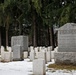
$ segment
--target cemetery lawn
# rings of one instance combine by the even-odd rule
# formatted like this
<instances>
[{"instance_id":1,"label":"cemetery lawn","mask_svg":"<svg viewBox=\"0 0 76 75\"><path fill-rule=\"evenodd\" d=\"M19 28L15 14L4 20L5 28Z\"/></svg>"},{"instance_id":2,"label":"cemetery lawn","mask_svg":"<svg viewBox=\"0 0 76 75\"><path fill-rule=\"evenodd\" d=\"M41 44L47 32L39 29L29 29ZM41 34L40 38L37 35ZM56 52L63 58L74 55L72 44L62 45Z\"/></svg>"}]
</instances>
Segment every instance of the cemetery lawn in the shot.
<instances>
[{"instance_id":1,"label":"cemetery lawn","mask_svg":"<svg viewBox=\"0 0 76 75\"><path fill-rule=\"evenodd\" d=\"M53 68L57 70L59 69L64 70L62 69L71 70L76 70L76 64L75 66L73 65L69 65L57 64L50 64L46 67L51 68Z\"/></svg>"}]
</instances>

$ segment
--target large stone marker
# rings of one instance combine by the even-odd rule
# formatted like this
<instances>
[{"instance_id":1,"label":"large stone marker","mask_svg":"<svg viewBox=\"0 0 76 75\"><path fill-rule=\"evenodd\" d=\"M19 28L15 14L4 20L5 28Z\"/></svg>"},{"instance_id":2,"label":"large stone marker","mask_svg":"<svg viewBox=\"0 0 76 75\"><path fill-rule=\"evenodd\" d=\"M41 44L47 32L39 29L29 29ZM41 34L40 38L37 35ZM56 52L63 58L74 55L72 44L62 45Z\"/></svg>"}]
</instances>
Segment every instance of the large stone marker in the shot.
<instances>
[{"instance_id":1,"label":"large stone marker","mask_svg":"<svg viewBox=\"0 0 76 75\"><path fill-rule=\"evenodd\" d=\"M69 64L76 64L76 24L74 23L68 23L58 29L58 52L55 53L55 61L56 63Z\"/></svg>"},{"instance_id":2,"label":"large stone marker","mask_svg":"<svg viewBox=\"0 0 76 75\"><path fill-rule=\"evenodd\" d=\"M68 23L66 24L60 28L59 27L58 34L58 51L61 52L76 52L76 24L72 23Z\"/></svg>"},{"instance_id":3,"label":"large stone marker","mask_svg":"<svg viewBox=\"0 0 76 75\"><path fill-rule=\"evenodd\" d=\"M11 39L11 46L18 45L20 45L21 46L23 51L27 51L28 49L28 36L13 36Z\"/></svg>"},{"instance_id":4,"label":"large stone marker","mask_svg":"<svg viewBox=\"0 0 76 75\"><path fill-rule=\"evenodd\" d=\"M20 45L16 45L12 47L13 53L13 60L19 61L17 60L23 60L23 54L22 47Z\"/></svg>"}]
</instances>

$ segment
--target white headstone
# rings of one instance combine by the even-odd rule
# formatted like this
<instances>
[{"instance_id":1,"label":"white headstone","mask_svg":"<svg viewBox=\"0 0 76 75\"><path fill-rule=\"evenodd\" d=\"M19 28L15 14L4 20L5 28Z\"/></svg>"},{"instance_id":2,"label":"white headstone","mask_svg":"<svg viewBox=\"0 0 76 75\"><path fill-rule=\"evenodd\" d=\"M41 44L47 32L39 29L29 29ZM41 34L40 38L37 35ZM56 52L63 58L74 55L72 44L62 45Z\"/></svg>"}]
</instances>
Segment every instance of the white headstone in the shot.
<instances>
[{"instance_id":1,"label":"white headstone","mask_svg":"<svg viewBox=\"0 0 76 75\"><path fill-rule=\"evenodd\" d=\"M35 52L34 49L31 53L30 51L30 59L32 62L35 58Z\"/></svg>"},{"instance_id":2,"label":"white headstone","mask_svg":"<svg viewBox=\"0 0 76 75\"><path fill-rule=\"evenodd\" d=\"M32 46L30 46L30 51L33 51L34 49L34 47Z\"/></svg>"},{"instance_id":3,"label":"white headstone","mask_svg":"<svg viewBox=\"0 0 76 75\"><path fill-rule=\"evenodd\" d=\"M38 48L36 47L34 48L35 52L38 52Z\"/></svg>"},{"instance_id":4,"label":"white headstone","mask_svg":"<svg viewBox=\"0 0 76 75\"><path fill-rule=\"evenodd\" d=\"M57 47L53 50L56 52L58 52L58 47Z\"/></svg>"},{"instance_id":5,"label":"white headstone","mask_svg":"<svg viewBox=\"0 0 76 75\"><path fill-rule=\"evenodd\" d=\"M26 51L24 52L23 53L24 58L25 60L28 56L28 52Z\"/></svg>"},{"instance_id":6,"label":"white headstone","mask_svg":"<svg viewBox=\"0 0 76 75\"><path fill-rule=\"evenodd\" d=\"M35 52L35 57L37 60L39 52Z\"/></svg>"},{"instance_id":7,"label":"white headstone","mask_svg":"<svg viewBox=\"0 0 76 75\"><path fill-rule=\"evenodd\" d=\"M36 75L46 75L45 66L45 60L43 59L35 59L33 62L33 74Z\"/></svg>"},{"instance_id":8,"label":"white headstone","mask_svg":"<svg viewBox=\"0 0 76 75\"><path fill-rule=\"evenodd\" d=\"M10 62L11 60L11 52L5 52L4 55L4 61L6 62Z\"/></svg>"},{"instance_id":9,"label":"white headstone","mask_svg":"<svg viewBox=\"0 0 76 75\"><path fill-rule=\"evenodd\" d=\"M4 52L4 48L5 47L1 46L1 61L4 61L4 54L5 50Z\"/></svg>"},{"instance_id":10,"label":"white headstone","mask_svg":"<svg viewBox=\"0 0 76 75\"><path fill-rule=\"evenodd\" d=\"M39 47L39 51L43 50L42 49L42 47Z\"/></svg>"},{"instance_id":11,"label":"white headstone","mask_svg":"<svg viewBox=\"0 0 76 75\"><path fill-rule=\"evenodd\" d=\"M46 50L51 51L52 50L52 46L50 46L46 48L48 49Z\"/></svg>"},{"instance_id":12,"label":"white headstone","mask_svg":"<svg viewBox=\"0 0 76 75\"><path fill-rule=\"evenodd\" d=\"M51 51L50 50L46 52L46 61L49 62L51 61Z\"/></svg>"},{"instance_id":13,"label":"white headstone","mask_svg":"<svg viewBox=\"0 0 76 75\"><path fill-rule=\"evenodd\" d=\"M38 52L38 59L44 59L45 61L45 63L47 63L46 58L46 53L44 52Z\"/></svg>"},{"instance_id":14,"label":"white headstone","mask_svg":"<svg viewBox=\"0 0 76 75\"><path fill-rule=\"evenodd\" d=\"M13 61L13 52L9 52L11 53L11 61Z\"/></svg>"},{"instance_id":15,"label":"white headstone","mask_svg":"<svg viewBox=\"0 0 76 75\"><path fill-rule=\"evenodd\" d=\"M54 59L54 55L55 51L51 51L51 59Z\"/></svg>"},{"instance_id":16,"label":"white headstone","mask_svg":"<svg viewBox=\"0 0 76 75\"><path fill-rule=\"evenodd\" d=\"M6 47L7 51L12 52L12 51L11 47L8 47L7 45L7 49Z\"/></svg>"},{"instance_id":17,"label":"white headstone","mask_svg":"<svg viewBox=\"0 0 76 75\"><path fill-rule=\"evenodd\" d=\"M0 63L1 61L1 54L0 56Z\"/></svg>"},{"instance_id":18,"label":"white headstone","mask_svg":"<svg viewBox=\"0 0 76 75\"><path fill-rule=\"evenodd\" d=\"M4 52L4 48L5 47L1 46L1 52Z\"/></svg>"}]
</instances>

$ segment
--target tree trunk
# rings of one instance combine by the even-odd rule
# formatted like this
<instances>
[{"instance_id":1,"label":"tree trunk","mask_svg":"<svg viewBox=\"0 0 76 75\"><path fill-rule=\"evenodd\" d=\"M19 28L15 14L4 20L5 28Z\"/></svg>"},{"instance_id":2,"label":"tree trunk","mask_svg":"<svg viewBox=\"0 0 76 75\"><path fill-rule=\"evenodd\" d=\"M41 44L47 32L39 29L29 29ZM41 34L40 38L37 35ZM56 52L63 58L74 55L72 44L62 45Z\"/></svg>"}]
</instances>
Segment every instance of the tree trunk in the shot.
<instances>
[{"instance_id":1,"label":"tree trunk","mask_svg":"<svg viewBox=\"0 0 76 75\"><path fill-rule=\"evenodd\" d=\"M48 28L48 45L51 46L51 31L50 33L51 30L49 25Z\"/></svg>"},{"instance_id":2,"label":"tree trunk","mask_svg":"<svg viewBox=\"0 0 76 75\"><path fill-rule=\"evenodd\" d=\"M54 38L55 43L55 47L58 46L58 39L57 41L58 37L57 34L58 34L57 30L55 34L54 33L55 37L55 40Z\"/></svg>"},{"instance_id":3,"label":"tree trunk","mask_svg":"<svg viewBox=\"0 0 76 75\"><path fill-rule=\"evenodd\" d=\"M0 50L1 48L1 26L0 28ZM0 52L1 54L1 49Z\"/></svg>"},{"instance_id":4,"label":"tree trunk","mask_svg":"<svg viewBox=\"0 0 76 75\"><path fill-rule=\"evenodd\" d=\"M5 27L1 27L1 45L5 47L6 47L6 31Z\"/></svg>"},{"instance_id":5,"label":"tree trunk","mask_svg":"<svg viewBox=\"0 0 76 75\"><path fill-rule=\"evenodd\" d=\"M6 29L6 46L8 46L8 29Z\"/></svg>"},{"instance_id":6,"label":"tree trunk","mask_svg":"<svg viewBox=\"0 0 76 75\"><path fill-rule=\"evenodd\" d=\"M33 18L33 43L34 47L37 46L36 37L36 19L34 15Z\"/></svg>"},{"instance_id":7,"label":"tree trunk","mask_svg":"<svg viewBox=\"0 0 76 75\"><path fill-rule=\"evenodd\" d=\"M51 26L50 31L50 35L51 41L50 39L51 43L52 49L53 51L55 46L54 39L54 35L53 26Z\"/></svg>"}]
</instances>

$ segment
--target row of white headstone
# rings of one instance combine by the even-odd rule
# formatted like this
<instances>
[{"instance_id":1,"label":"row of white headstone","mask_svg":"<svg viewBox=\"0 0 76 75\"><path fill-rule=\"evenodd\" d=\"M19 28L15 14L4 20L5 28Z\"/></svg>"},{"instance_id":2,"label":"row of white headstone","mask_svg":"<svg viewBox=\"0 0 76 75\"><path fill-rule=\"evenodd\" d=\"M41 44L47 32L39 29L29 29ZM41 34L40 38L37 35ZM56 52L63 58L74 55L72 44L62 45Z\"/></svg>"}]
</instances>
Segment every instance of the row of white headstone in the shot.
<instances>
[{"instance_id":1,"label":"row of white headstone","mask_svg":"<svg viewBox=\"0 0 76 75\"><path fill-rule=\"evenodd\" d=\"M47 47L36 47L34 48L33 46L29 46L31 47L28 47L28 51L24 51L23 54L23 58L25 59L29 57L32 62L35 58L36 59L40 58L45 59L45 62L50 62L52 58L53 60L54 58L54 52L57 52L58 48L57 46L54 50L55 51L52 51L52 47L51 46ZM13 59L13 53L11 47L8 47L7 45L7 50L9 51L5 51L3 46L1 46L1 50L0 61L12 61ZM29 51L29 55L28 57L28 53Z\"/></svg>"},{"instance_id":2,"label":"row of white headstone","mask_svg":"<svg viewBox=\"0 0 76 75\"><path fill-rule=\"evenodd\" d=\"M33 62L33 74L36 75L46 75L46 70L45 65L46 63L51 61L52 58L54 58L54 53L58 51L58 47L55 48L53 52L52 49L51 45L50 47L35 47L35 48L31 46L29 49L30 53L30 60L34 61Z\"/></svg>"},{"instance_id":3,"label":"row of white headstone","mask_svg":"<svg viewBox=\"0 0 76 75\"><path fill-rule=\"evenodd\" d=\"M32 45L31 47L28 48L30 49L28 49L30 53L29 52L30 56L29 57L31 61L35 59L41 58L46 60L44 61L46 62L50 62L52 58L53 60L54 58L54 53L57 52L58 48L57 46L54 50L55 51L52 51L52 47L51 46L47 47L35 47L35 49Z\"/></svg>"}]
</instances>

